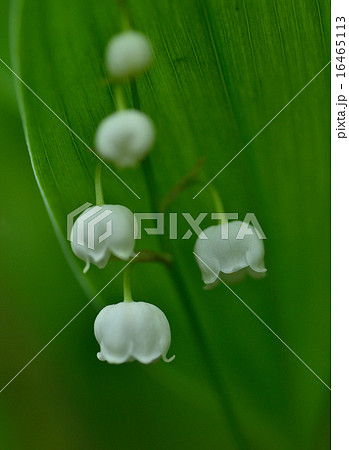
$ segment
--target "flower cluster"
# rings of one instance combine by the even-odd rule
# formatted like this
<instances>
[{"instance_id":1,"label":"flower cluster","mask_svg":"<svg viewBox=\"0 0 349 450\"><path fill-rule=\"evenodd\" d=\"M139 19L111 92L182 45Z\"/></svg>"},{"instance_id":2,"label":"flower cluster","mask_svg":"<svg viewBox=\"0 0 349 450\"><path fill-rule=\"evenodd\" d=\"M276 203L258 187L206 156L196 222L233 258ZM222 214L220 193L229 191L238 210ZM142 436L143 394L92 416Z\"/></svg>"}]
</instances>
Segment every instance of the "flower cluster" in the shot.
<instances>
[{"instance_id":1,"label":"flower cluster","mask_svg":"<svg viewBox=\"0 0 349 450\"><path fill-rule=\"evenodd\" d=\"M155 138L155 128L150 118L140 110L124 108L122 84L145 71L152 62L153 53L150 41L141 33L130 30L121 33L112 38L106 48L105 63L111 81L117 83L118 90L116 92L119 109L101 121L96 131L95 140L96 150L103 159L111 161L121 168L132 168L144 159L154 144ZM161 357L166 362L172 361L174 357L167 359L166 355L171 343L171 335L169 323L163 312L154 305L144 302L133 302L130 292L129 268L126 268L124 302L107 306L101 310L95 321L95 335L101 349L97 355L98 359L113 364L118 364L136 360L144 364L155 362ZM98 191L99 203L85 210L77 219L72 227L70 239L73 253L86 263L84 273L94 264L101 269L106 266L111 256L127 261L136 256L134 251L137 226L133 213L123 205L104 204L99 171L99 179L96 174L96 198ZM108 220L109 228L105 231L105 223L102 219Z\"/></svg>"},{"instance_id":2,"label":"flower cluster","mask_svg":"<svg viewBox=\"0 0 349 450\"><path fill-rule=\"evenodd\" d=\"M170 326L166 317L160 309L152 304L140 301L133 302L130 285L130 267L135 256L135 240L138 225L132 212L123 205L104 204L101 180L100 165L96 173L96 205L85 210L77 219L72 227L70 239L73 253L86 263L84 273L89 269L92 263L102 270L107 264L111 256L128 262L124 272L124 302L107 306L100 311L94 323L95 336L100 346L100 350L97 355L98 359L113 364L118 364L136 360L144 364L152 363L161 358L167 362L173 361L174 356L168 359L167 355L171 342ZM129 30L114 36L107 45L105 59L106 68L111 81L116 84L118 110L102 120L96 131L95 138L96 149L101 158L114 162L119 168L133 168L145 158L154 144L156 132L153 122L147 115L136 109L126 108L123 96L123 84L144 72L152 62L153 52L150 42L142 33ZM264 245L255 228L250 226L247 232L241 236L241 228L247 224L236 220L229 222L225 219L222 223L205 229L197 239L194 250L195 257L201 271L203 280L207 288L215 287L220 281L232 283L238 282L248 275L254 278L262 278L266 272L264 264ZM222 209L217 192L213 197L217 211ZM103 219L108 220L107 231ZM100 237L96 243L96 235Z\"/></svg>"}]
</instances>

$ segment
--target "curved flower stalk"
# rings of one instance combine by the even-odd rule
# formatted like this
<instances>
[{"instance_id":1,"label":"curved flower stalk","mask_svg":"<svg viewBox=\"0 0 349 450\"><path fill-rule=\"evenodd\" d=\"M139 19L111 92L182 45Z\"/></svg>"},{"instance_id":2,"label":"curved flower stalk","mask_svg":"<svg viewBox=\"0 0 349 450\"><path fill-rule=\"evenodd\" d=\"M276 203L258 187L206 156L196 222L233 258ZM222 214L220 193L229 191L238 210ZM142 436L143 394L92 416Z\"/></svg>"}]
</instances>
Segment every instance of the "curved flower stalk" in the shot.
<instances>
[{"instance_id":1,"label":"curved flower stalk","mask_svg":"<svg viewBox=\"0 0 349 450\"><path fill-rule=\"evenodd\" d=\"M254 278L260 278L264 276L267 270L264 265L264 245L253 226L248 227L250 234L239 235L243 222L239 221L232 221L227 223L209 227L201 233L195 244L194 251L197 262L201 271L203 280L208 288L215 287L219 282L219 278L229 283L235 283L242 280L247 274Z\"/></svg>"},{"instance_id":2,"label":"curved flower stalk","mask_svg":"<svg viewBox=\"0 0 349 450\"><path fill-rule=\"evenodd\" d=\"M128 30L114 36L109 42L106 49L105 61L107 70L110 76L116 81L120 81L137 76L144 72L150 65L153 59L153 52L151 44L148 38L142 33L132 30Z\"/></svg>"},{"instance_id":3,"label":"curved flower stalk","mask_svg":"<svg viewBox=\"0 0 349 450\"><path fill-rule=\"evenodd\" d=\"M127 208L121 205L102 205L90 207L86 210L78 217L73 226L71 233L71 246L75 255L86 262L84 273L88 271L91 263L100 268L104 268L108 262L111 255L123 260L127 260L132 256L134 256L135 234L137 230L137 224L131 211Z\"/></svg>"},{"instance_id":4,"label":"curved flower stalk","mask_svg":"<svg viewBox=\"0 0 349 450\"><path fill-rule=\"evenodd\" d=\"M131 109L116 112L104 119L99 125L96 132L95 141L97 152L104 158L113 162L120 167L133 167L146 156L154 144L155 138L155 128L150 118L145 114L137 110Z\"/></svg>"},{"instance_id":5,"label":"curved flower stalk","mask_svg":"<svg viewBox=\"0 0 349 450\"><path fill-rule=\"evenodd\" d=\"M117 304L107 306L100 311L95 321L94 328L95 336L100 346L100 350L97 354L98 359L102 361L106 361L111 364L120 364L127 362L136 360L144 364L149 364L156 361L161 357L165 362L169 362L173 360L175 355L168 359L166 356L171 343L171 336L170 327L167 319L163 312L154 305L144 302L125 301Z\"/></svg>"}]
</instances>

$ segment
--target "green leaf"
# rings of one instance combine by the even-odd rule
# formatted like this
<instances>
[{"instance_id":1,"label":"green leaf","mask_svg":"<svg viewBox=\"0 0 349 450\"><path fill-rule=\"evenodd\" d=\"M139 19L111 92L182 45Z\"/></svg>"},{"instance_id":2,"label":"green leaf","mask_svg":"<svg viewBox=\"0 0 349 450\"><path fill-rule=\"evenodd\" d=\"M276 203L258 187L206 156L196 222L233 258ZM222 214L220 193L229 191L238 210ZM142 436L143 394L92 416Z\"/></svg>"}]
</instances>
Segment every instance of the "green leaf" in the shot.
<instances>
[{"instance_id":1,"label":"green leaf","mask_svg":"<svg viewBox=\"0 0 349 450\"><path fill-rule=\"evenodd\" d=\"M156 60L151 69L136 82L142 108L155 122L158 133L157 145L150 157L154 178L150 184L149 163L135 170L117 171L118 175L136 192L140 200L106 169L103 173L106 202L123 204L136 212L151 211L155 198L161 198L205 154L207 161L202 183L190 188L177 199L171 210L181 212L211 212L213 206L208 190L193 196L223 168L330 60L330 10L328 1L235 1L215 0L175 2L129 0L127 7L135 28L145 32L153 43ZM163 309L171 322L176 360L173 364L142 368L135 365L125 371L117 367L105 369L124 385L130 377L136 384L141 377L149 381L155 400L147 406L145 418L134 413L138 403L130 400L130 414L136 414L136 426L148 431L148 441L153 443L152 424L158 420L167 434L174 436L169 404L158 399L161 384L187 402L182 413L191 437L185 444L179 437L165 444L170 448L227 448L229 440L229 422L237 420L232 435L243 434L250 448L287 449L329 448L328 423L329 391L229 290L221 286L209 292L203 291L199 272L192 255L195 237L169 242L178 270L174 279L160 266L139 266L134 274L135 298L153 302ZM328 67L229 164L214 181L227 211L238 212L242 219L247 212L255 213L267 237L265 244L268 276L260 281L248 280L232 289L329 385L329 96L330 71ZM16 72L52 110L54 114L20 82L17 86L25 132L35 174L51 218L69 263L89 296L103 287L123 265L111 262L103 272L94 267L87 276L82 275L83 263L75 258L65 237L67 214L85 202L94 202L93 177L97 159L80 140L92 149L97 124L115 109L112 89L106 80L103 57L107 40L120 29L121 17L116 1L18 0L13 13L13 59ZM121 299L120 276L102 298L109 303ZM141 381L137 391L141 402L146 402L149 392ZM117 396L111 377L105 388L111 396ZM114 411L113 421L126 424L124 414ZM147 238L144 245L158 250L156 238ZM178 229L184 234L187 226L182 219ZM140 433L137 445L147 446ZM105 436L105 446L111 445L112 437ZM133 103L128 89L128 102Z\"/></svg>"}]
</instances>

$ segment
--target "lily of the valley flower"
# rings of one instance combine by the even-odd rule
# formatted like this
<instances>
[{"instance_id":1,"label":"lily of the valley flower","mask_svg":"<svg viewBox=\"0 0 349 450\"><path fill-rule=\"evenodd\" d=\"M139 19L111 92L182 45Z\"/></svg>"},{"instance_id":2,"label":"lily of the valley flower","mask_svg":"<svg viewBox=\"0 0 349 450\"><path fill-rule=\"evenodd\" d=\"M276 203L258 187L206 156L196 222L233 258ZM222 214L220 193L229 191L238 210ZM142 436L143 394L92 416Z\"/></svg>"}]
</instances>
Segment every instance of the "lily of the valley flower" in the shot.
<instances>
[{"instance_id":1,"label":"lily of the valley flower","mask_svg":"<svg viewBox=\"0 0 349 450\"><path fill-rule=\"evenodd\" d=\"M264 245L253 226L249 225L248 229L248 233L241 233L243 222L239 221L232 221L222 225L212 226L204 230L200 235L196 242L194 250L197 262L201 271L203 280L207 287L215 287L219 282L218 277L227 282L235 283L244 278L247 274L254 278L262 278L267 270L264 265Z\"/></svg>"},{"instance_id":2,"label":"lily of the valley flower","mask_svg":"<svg viewBox=\"0 0 349 450\"><path fill-rule=\"evenodd\" d=\"M128 30L113 37L108 43L106 51L106 68L111 77L117 80L122 80L139 75L149 67L153 59L153 53L151 44L147 37L143 34L132 30Z\"/></svg>"},{"instance_id":3,"label":"lily of the valley flower","mask_svg":"<svg viewBox=\"0 0 349 450\"><path fill-rule=\"evenodd\" d=\"M154 305L143 302L125 301L120 303L107 306L101 310L96 319L94 326L95 336L100 346L100 350L97 354L98 359L113 364L119 364L130 361L136 360L144 364L148 364L156 361L161 357L165 362L169 362L173 360L174 356L168 359L166 356L171 343L171 336L170 327L167 319L163 312Z\"/></svg>"},{"instance_id":4,"label":"lily of the valley flower","mask_svg":"<svg viewBox=\"0 0 349 450\"><path fill-rule=\"evenodd\" d=\"M86 262L84 273L89 269L91 262L100 268L105 267L111 255L113 255L123 260L127 260L134 255L135 235L137 223L135 222L133 213L127 208L121 205L103 205L101 206L94 206L87 209L78 217L73 226L71 233L71 243L72 249L75 255Z\"/></svg>"},{"instance_id":5,"label":"lily of the valley flower","mask_svg":"<svg viewBox=\"0 0 349 450\"><path fill-rule=\"evenodd\" d=\"M133 167L144 158L154 144L155 138L155 128L150 118L145 114L137 110L131 109L116 112L104 119L99 125L96 132L95 142L98 153L104 158L113 162L120 167Z\"/></svg>"}]
</instances>

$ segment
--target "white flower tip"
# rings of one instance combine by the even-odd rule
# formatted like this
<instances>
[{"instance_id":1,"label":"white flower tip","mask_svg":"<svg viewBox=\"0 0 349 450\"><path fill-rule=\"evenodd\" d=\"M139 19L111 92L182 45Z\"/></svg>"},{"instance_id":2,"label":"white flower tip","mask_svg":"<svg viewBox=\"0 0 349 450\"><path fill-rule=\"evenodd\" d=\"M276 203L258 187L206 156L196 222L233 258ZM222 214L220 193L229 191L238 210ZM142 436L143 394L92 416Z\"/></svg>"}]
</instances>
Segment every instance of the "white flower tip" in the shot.
<instances>
[{"instance_id":1,"label":"white flower tip","mask_svg":"<svg viewBox=\"0 0 349 450\"><path fill-rule=\"evenodd\" d=\"M163 355L162 358L164 362L168 363L172 362L175 358L177 356L173 355L172 357L168 358L167 359L166 355Z\"/></svg>"},{"instance_id":2,"label":"white flower tip","mask_svg":"<svg viewBox=\"0 0 349 450\"><path fill-rule=\"evenodd\" d=\"M116 258L121 259L119 260L127 261L131 258L135 256L135 253L133 252L132 251L131 255L129 251L119 250L115 250L114 254Z\"/></svg>"},{"instance_id":3,"label":"white flower tip","mask_svg":"<svg viewBox=\"0 0 349 450\"><path fill-rule=\"evenodd\" d=\"M102 121L97 128L95 139L96 148L99 154L104 158L113 162L120 167L133 167L144 158L154 145L156 132L152 121L147 115L140 111L132 109L130 110L125 110L113 113Z\"/></svg>"},{"instance_id":4,"label":"white flower tip","mask_svg":"<svg viewBox=\"0 0 349 450\"><path fill-rule=\"evenodd\" d=\"M267 269L265 268L258 269L253 267L251 269L250 267L249 274L250 276L255 279L259 279L264 278L267 274Z\"/></svg>"},{"instance_id":5,"label":"white flower tip","mask_svg":"<svg viewBox=\"0 0 349 450\"><path fill-rule=\"evenodd\" d=\"M97 356L98 360L103 361L105 361L105 359L100 351L99 353L98 351Z\"/></svg>"},{"instance_id":6,"label":"white flower tip","mask_svg":"<svg viewBox=\"0 0 349 450\"><path fill-rule=\"evenodd\" d=\"M83 272L84 274L87 273L90 267L90 262L88 259L86 262L85 268L84 266Z\"/></svg>"},{"instance_id":7,"label":"white flower tip","mask_svg":"<svg viewBox=\"0 0 349 450\"><path fill-rule=\"evenodd\" d=\"M153 59L153 52L151 44L148 38L144 34L132 30L128 30L113 37L109 42L106 49L106 67L108 72L114 79L121 80L139 75L149 67Z\"/></svg>"}]
</instances>

